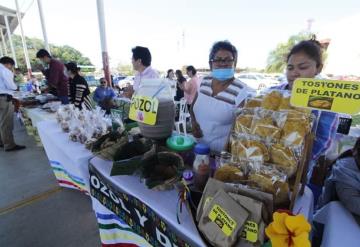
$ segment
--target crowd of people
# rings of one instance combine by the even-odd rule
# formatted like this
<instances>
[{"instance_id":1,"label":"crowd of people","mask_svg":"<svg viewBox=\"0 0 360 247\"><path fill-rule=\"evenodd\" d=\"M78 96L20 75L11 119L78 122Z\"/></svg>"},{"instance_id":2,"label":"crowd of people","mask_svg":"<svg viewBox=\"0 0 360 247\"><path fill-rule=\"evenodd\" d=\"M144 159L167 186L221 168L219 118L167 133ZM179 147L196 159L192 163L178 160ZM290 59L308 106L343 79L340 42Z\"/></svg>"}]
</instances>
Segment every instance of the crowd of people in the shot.
<instances>
[{"instance_id":1,"label":"crowd of people","mask_svg":"<svg viewBox=\"0 0 360 247\"><path fill-rule=\"evenodd\" d=\"M238 60L238 53L236 47L228 41L218 41L212 46L208 57L210 75L202 78L198 78L196 68L191 65L186 67L186 75L190 79L186 79L181 70L168 69L166 78L174 83L174 100L178 101L185 98L191 117L192 134L199 142L207 144L213 152L218 153L222 151L229 135L235 118L235 110L242 107L246 98L255 92L240 80L235 78L235 71ZM48 51L42 49L37 52L36 56L44 65L42 71L47 81L47 91L56 95L63 104L73 104L81 110L83 106L90 110L92 107L89 87L76 63L72 62L65 64L51 56ZM325 190L321 203L323 204L335 198L342 200L352 213L359 214L360 177L359 152L360 141L358 141L351 153L340 157L335 161L326 183ZM291 90L294 82L297 78L316 78L323 68L322 51L321 45L315 40L305 40L292 47L286 59L286 74L287 82L271 89ZM2 57L0 61L0 146L7 151L19 150L26 147L15 144L13 136L13 114L14 108L11 102L13 92L17 89L14 80L13 68L15 63L10 57ZM312 111L319 118L313 147L311 165L308 174L311 178L313 169L320 156L324 155L334 138L337 130L338 122L338 117L336 113L323 111ZM129 99L138 92L143 83L148 79L160 78L159 74L151 65L152 58L149 48L137 46L132 49L132 62L133 68L136 72L133 85L129 84L125 87L121 96ZM116 94L105 78L100 78L100 85L93 94L92 99L109 114ZM35 78L29 78L35 90L39 92L39 85Z\"/></svg>"}]
</instances>

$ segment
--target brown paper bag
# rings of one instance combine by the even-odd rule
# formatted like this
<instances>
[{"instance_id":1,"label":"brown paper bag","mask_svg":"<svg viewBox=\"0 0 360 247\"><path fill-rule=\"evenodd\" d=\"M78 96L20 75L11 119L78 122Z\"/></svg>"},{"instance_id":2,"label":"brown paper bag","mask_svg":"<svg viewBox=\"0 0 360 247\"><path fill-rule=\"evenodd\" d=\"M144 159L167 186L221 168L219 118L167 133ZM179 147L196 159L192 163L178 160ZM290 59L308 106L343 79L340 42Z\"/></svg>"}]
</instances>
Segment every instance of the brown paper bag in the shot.
<instances>
[{"instance_id":1,"label":"brown paper bag","mask_svg":"<svg viewBox=\"0 0 360 247\"><path fill-rule=\"evenodd\" d=\"M240 205L229 196L224 190L220 189L215 195L213 199L209 203L204 210L199 222L199 227L200 231L204 234L205 238L214 246L225 247L230 247L234 245L237 241L249 216L249 212Z\"/></svg>"}]
</instances>

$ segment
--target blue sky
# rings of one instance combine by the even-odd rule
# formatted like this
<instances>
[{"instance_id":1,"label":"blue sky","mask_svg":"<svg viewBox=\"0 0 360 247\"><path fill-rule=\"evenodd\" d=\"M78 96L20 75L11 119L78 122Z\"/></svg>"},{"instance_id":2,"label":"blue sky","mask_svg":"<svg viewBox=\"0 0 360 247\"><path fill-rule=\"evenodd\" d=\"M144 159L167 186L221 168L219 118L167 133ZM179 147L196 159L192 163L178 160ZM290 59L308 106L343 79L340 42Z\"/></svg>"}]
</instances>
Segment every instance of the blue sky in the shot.
<instances>
[{"instance_id":1,"label":"blue sky","mask_svg":"<svg viewBox=\"0 0 360 247\"><path fill-rule=\"evenodd\" d=\"M178 68L183 64L192 64L198 67L206 67L209 49L214 41L227 39L237 47L239 52L238 67L254 67L261 68L265 66L268 54L278 43L286 41L289 36L307 28L307 19L314 19L312 30L320 33L324 29L331 27L332 23L354 15L360 14L360 0L328 1L304 0L300 1L272 0L254 0L250 1L238 0L207 1L203 0L177 0L138 0L128 1L104 0L108 49L111 65L115 67L118 63L129 64L131 56L131 48L137 45L149 46L153 56L153 67L163 70L170 68ZM48 34L49 42L61 45L67 44L74 47L90 58L95 65L101 66L101 52L95 0L42 0ZM24 19L24 31L27 36L42 38L41 29L36 0L18 0L22 11L29 9ZM11 8L15 8L14 0L2 0L0 4Z\"/></svg>"}]
</instances>

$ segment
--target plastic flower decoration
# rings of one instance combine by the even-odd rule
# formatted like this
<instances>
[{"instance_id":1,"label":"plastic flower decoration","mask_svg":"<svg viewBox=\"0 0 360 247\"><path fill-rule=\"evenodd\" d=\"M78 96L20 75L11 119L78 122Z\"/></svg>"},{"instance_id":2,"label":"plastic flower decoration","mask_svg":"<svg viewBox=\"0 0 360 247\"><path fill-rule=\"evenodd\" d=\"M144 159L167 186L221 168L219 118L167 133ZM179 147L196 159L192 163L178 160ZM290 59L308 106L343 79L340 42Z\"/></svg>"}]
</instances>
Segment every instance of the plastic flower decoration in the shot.
<instances>
[{"instance_id":1,"label":"plastic flower decoration","mask_svg":"<svg viewBox=\"0 0 360 247\"><path fill-rule=\"evenodd\" d=\"M272 247L311 247L311 244L309 240L309 233L311 229L311 225L307 221L304 216L300 214L296 215L292 215L288 213L284 212L275 212L273 215L273 221L265 230L266 234L271 240Z\"/></svg>"}]
</instances>

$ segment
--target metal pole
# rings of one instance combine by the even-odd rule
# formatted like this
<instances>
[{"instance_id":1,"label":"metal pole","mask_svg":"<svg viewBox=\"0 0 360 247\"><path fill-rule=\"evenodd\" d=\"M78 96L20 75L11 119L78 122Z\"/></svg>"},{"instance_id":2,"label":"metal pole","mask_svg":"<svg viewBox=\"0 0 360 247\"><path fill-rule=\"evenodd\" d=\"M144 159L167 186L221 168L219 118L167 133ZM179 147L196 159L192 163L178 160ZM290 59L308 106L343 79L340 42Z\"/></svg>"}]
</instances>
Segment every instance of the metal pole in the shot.
<instances>
[{"instance_id":1,"label":"metal pole","mask_svg":"<svg viewBox=\"0 0 360 247\"><path fill-rule=\"evenodd\" d=\"M37 0L39 12L41 24L42 30L44 41L45 47L47 51L51 54L50 47L48 41L46 29L44 16L42 7L42 3L41 0Z\"/></svg>"},{"instance_id":2,"label":"metal pole","mask_svg":"<svg viewBox=\"0 0 360 247\"><path fill-rule=\"evenodd\" d=\"M14 58L15 64L15 68L18 68L16 56L14 46L13 44L11 32L8 20L8 16L6 15L4 15L5 23L7 31L7 33L10 45L12 56L13 60Z\"/></svg>"},{"instance_id":3,"label":"metal pole","mask_svg":"<svg viewBox=\"0 0 360 247\"><path fill-rule=\"evenodd\" d=\"M26 41L23 29L22 22L22 17L20 11L19 5L18 4L18 0L15 0L17 13L17 16L20 28L21 33L22 43L25 59L27 69L29 78L30 79L32 74L30 62L28 53Z\"/></svg>"},{"instance_id":4,"label":"metal pole","mask_svg":"<svg viewBox=\"0 0 360 247\"><path fill-rule=\"evenodd\" d=\"M2 43L4 50L4 55L7 55L8 53L8 52L4 36L2 27L0 30L1 34Z\"/></svg>"},{"instance_id":5,"label":"metal pole","mask_svg":"<svg viewBox=\"0 0 360 247\"><path fill-rule=\"evenodd\" d=\"M105 24L104 11L103 0L97 0L97 7L98 19L100 35L102 54L103 68L106 80L107 80L108 84L108 86L111 86L111 79L109 67L109 62L107 48L106 35Z\"/></svg>"}]
</instances>

